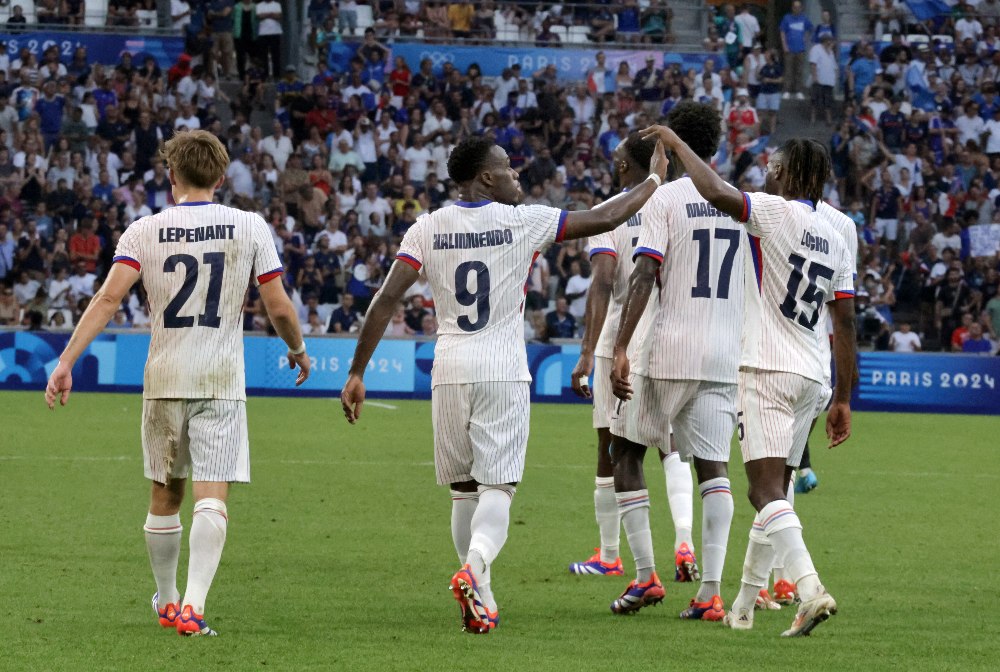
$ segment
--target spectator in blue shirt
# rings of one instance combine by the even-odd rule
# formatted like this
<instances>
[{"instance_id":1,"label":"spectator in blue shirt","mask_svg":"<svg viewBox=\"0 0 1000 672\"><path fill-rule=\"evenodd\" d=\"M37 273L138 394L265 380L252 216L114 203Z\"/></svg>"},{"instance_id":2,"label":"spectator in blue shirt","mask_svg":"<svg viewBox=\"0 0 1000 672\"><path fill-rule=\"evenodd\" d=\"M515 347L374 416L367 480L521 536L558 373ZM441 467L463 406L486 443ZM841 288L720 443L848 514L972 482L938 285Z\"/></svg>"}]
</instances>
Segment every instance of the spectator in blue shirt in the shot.
<instances>
[{"instance_id":1,"label":"spectator in blue shirt","mask_svg":"<svg viewBox=\"0 0 1000 672\"><path fill-rule=\"evenodd\" d=\"M821 23L815 27L813 34L813 42L818 43L822 40L824 36L830 36L835 40L837 39L836 28L833 26L831 13L827 10L823 10L821 14Z\"/></svg>"},{"instance_id":2,"label":"spectator in blue shirt","mask_svg":"<svg viewBox=\"0 0 1000 672\"><path fill-rule=\"evenodd\" d=\"M621 123L617 115L611 114L608 118L609 129L600 135L598 142L602 156L608 161L611 161L613 152L623 138L623 134L620 129Z\"/></svg>"},{"instance_id":3,"label":"spectator in blue shirt","mask_svg":"<svg viewBox=\"0 0 1000 672\"><path fill-rule=\"evenodd\" d=\"M556 301L556 307L554 311L549 312L546 316L547 333L549 338L573 338L575 334L576 324L574 316L568 312L568 303L565 297L559 297Z\"/></svg>"},{"instance_id":4,"label":"spectator in blue shirt","mask_svg":"<svg viewBox=\"0 0 1000 672\"><path fill-rule=\"evenodd\" d=\"M972 322L968 328L968 336L962 345L962 352L975 354L988 355L992 352L993 346L990 340L983 336L983 328L981 324L977 322Z\"/></svg>"},{"instance_id":5,"label":"spectator in blue shirt","mask_svg":"<svg viewBox=\"0 0 1000 672\"><path fill-rule=\"evenodd\" d=\"M795 0L792 4L791 12L785 15L780 24L780 30L786 70L784 99L789 99L793 94L797 100L805 100L804 89L804 80L806 72L806 56L814 26L802 12L802 4L800 0Z\"/></svg>"},{"instance_id":6,"label":"spectator in blue shirt","mask_svg":"<svg viewBox=\"0 0 1000 672\"><path fill-rule=\"evenodd\" d=\"M46 151L58 140L61 131L62 121L65 105L65 97L56 94L56 87L55 82L50 80L43 85L43 94L35 104L35 109L40 118L40 128L43 138Z\"/></svg>"},{"instance_id":7,"label":"spectator in blue shirt","mask_svg":"<svg viewBox=\"0 0 1000 672\"><path fill-rule=\"evenodd\" d=\"M855 99L861 100L866 88L875 81L876 74L881 70L881 65L875 55L873 44L865 43L860 47L857 57L851 62L847 73L849 89Z\"/></svg>"},{"instance_id":8,"label":"spectator in blue shirt","mask_svg":"<svg viewBox=\"0 0 1000 672\"><path fill-rule=\"evenodd\" d=\"M92 187L92 196L101 200L108 204L112 203L112 198L114 187L110 182L110 176L107 170L102 169L99 174L99 182Z\"/></svg>"},{"instance_id":9,"label":"spectator in blue shirt","mask_svg":"<svg viewBox=\"0 0 1000 672\"><path fill-rule=\"evenodd\" d=\"M327 333L348 333L353 325L358 322L359 317L357 311L354 310L354 296L346 291L341 298L341 306L334 310L331 315Z\"/></svg>"}]
</instances>

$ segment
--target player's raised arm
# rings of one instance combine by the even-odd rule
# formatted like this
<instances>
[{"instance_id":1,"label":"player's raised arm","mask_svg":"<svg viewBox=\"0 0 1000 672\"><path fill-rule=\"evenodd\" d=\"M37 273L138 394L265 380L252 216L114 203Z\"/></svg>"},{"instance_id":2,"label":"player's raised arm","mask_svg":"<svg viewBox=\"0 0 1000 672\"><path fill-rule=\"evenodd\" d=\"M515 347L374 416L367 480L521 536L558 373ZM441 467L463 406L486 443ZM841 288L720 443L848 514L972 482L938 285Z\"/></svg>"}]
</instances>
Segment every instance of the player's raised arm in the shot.
<instances>
[{"instance_id":1,"label":"player's raised arm","mask_svg":"<svg viewBox=\"0 0 1000 672\"><path fill-rule=\"evenodd\" d=\"M45 393L45 398L49 408L53 410L57 397L62 405L66 405L72 386L72 369L78 359L98 334L100 334L119 308L125 296L139 278L140 272L136 267L126 263L114 263L104 283L91 300L87 308L77 325L48 382Z\"/></svg>"},{"instance_id":2,"label":"player's raised arm","mask_svg":"<svg viewBox=\"0 0 1000 672\"><path fill-rule=\"evenodd\" d=\"M295 309L285 290L280 275L270 281L265 282L257 287L269 319L279 337L284 341L288 348L287 356L290 368L300 368L295 383L297 387L307 380L310 374L311 361L308 355Z\"/></svg>"},{"instance_id":3,"label":"player's raised arm","mask_svg":"<svg viewBox=\"0 0 1000 672\"><path fill-rule=\"evenodd\" d=\"M341 395L342 406L347 419L352 425L359 419L365 397L364 374L370 360L406 290L410 288L419 277L419 262L401 252L391 268L386 280L375 296L368 309L363 326L360 332L348 378Z\"/></svg>"},{"instance_id":4,"label":"player's raised arm","mask_svg":"<svg viewBox=\"0 0 1000 672\"><path fill-rule=\"evenodd\" d=\"M612 292L614 276L618 257L608 248L603 248L598 244L591 247L592 283L590 287L586 302L585 323L580 356L571 376L571 387L577 395L587 399L592 397L589 386L588 379L593 370L595 348L605 322Z\"/></svg>"},{"instance_id":5,"label":"player's raised arm","mask_svg":"<svg viewBox=\"0 0 1000 672\"><path fill-rule=\"evenodd\" d=\"M635 214L646 202L665 179L669 163L662 143L658 142L650 163L650 177L621 197L609 200L590 210L569 212L566 217L563 238L568 239L584 238L612 230Z\"/></svg>"},{"instance_id":6,"label":"player's raised arm","mask_svg":"<svg viewBox=\"0 0 1000 672\"><path fill-rule=\"evenodd\" d=\"M720 176L668 127L656 125L640 131L643 138L656 137L682 163L699 193L718 210L723 212L739 221L746 221L745 200L743 194L723 180Z\"/></svg>"}]
</instances>

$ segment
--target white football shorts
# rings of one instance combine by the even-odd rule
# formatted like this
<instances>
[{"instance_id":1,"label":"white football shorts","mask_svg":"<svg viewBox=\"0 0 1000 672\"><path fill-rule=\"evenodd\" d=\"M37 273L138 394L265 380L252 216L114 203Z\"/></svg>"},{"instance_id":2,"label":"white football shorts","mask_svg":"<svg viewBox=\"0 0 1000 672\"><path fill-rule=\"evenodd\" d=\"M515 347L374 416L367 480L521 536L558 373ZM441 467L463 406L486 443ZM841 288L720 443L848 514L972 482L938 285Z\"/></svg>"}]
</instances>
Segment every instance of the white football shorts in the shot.
<instances>
[{"instance_id":1,"label":"white football shorts","mask_svg":"<svg viewBox=\"0 0 1000 672\"><path fill-rule=\"evenodd\" d=\"M632 376L634 398L616 406L617 415L612 418L612 433L643 445L661 447L670 446L670 433L674 433L677 449L683 459L688 462L693 457L710 461L729 462L730 444L736 424L736 385L709 381L656 379L636 374Z\"/></svg>"},{"instance_id":2,"label":"white football shorts","mask_svg":"<svg viewBox=\"0 0 1000 672\"><path fill-rule=\"evenodd\" d=\"M472 480L484 485L495 485L519 482L523 475L530 420L530 383L500 381L462 384L443 384L432 388L432 416L434 428L434 451L437 482L441 485Z\"/></svg>"},{"instance_id":3,"label":"white football shorts","mask_svg":"<svg viewBox=\"0 0 1000 672\"><path fill-rule=\"evenodd\" d=\"M824 383L823 385L815 407L813 417L816 418L828 409L832 398L833 391L831 387L828 383Z\"/></svg>"},{"instance_id":4,"label":"white football shorts","mask_svg":"<svg viewBox=\"0 0 1000 672\"><path fill-rule=\"evenodd\" d=\"M593 398L593 429L610 428L611 418L617 400L613 393L610 376L613 363L611 358L597 356L595 359L592 394Z\"/></svg>"},{"instance_id":5,"label":"white football shorts","mask_svg":"<svg viewBox=\"0 0 1000 672\"><path fill-rule=\"evenodd\" d=\"M193 481L232 482L250 482L250 463L246 408L245 401L206 399L143 399L142 434L145 477L159 483L166 483L169 478L186 478L190 475Z\"/></svg>"},{"instance_id":6,"label":"white football shorts","mask_svg":"<svg viewBox=\"0 0 1000 672\"><path fill-rule=\"evenodd\" d=\"M744 462L765 458L785 458L788 464L799 465L823 386L821 383L793 373L741 368L738 381L738 435Z\"/></svg>"}]
</instances>

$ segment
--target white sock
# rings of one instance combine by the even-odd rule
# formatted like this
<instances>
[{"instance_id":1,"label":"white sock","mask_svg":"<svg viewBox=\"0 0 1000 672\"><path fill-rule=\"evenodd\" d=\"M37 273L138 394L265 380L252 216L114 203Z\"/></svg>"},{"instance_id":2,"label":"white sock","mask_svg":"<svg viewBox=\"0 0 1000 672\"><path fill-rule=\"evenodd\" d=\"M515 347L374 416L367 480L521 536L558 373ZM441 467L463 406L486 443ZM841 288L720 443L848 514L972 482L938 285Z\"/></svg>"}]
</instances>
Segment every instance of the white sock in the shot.
<instances>
[{"instance_id":1,"label":"white sock","mask_svg":"<svg viewBox=\"0 0 1000 672\"><path fill-rule=\"evenodd\" d=\"M732 605L732 612L747 612L752 620L755 602L760 590L766 586L769 573L774 562L774 550L766 536L760 523L758 514L752 525L744 564L740 590Z\"/></svg>"},{"instance_id":2,"label":"white sock","mask_svg":"<svg viewBox=\"0 0 1000 672\"><path fill-rule=\"evenodd\" d=\"M190 605L196 614L204 615L205 601L220 561L226 538L228 518L226 504L220 500L212 498L204 498L195 503L192 523L189 538L190 554L187 585L182 606Z\"/></svg>"},{"instance_id":3,"label":"white sock","mask_svg":"<svg viewBox=\"0 0 1000 672\"><path fill-rule=\"evenodd\" d=\"M161 517L148 512L144 530L146 544L153 573L157 588L159 604L177 603L180 597L176 583L176 578L183 528L180 522L179 513Z\"/></svg>"},{"instance_id":4,"label":"white sock","mask_svg":"<svg viewBox=\"0 0 1000 672\"><path fill-rule=\"evenodd\" d=\"M678 452L671 452L663 460L663 466L666 478L666 488L670 510L675 529L675 538L674 551L678 549L682 543L687 543L690 549L694 552L694 545L692 536L693 514L693 479L689 465L681 460Z\"/></svg>"},{"instance_id":5,"label":"white sock","mask_svg":"<svg viewBox=\"0 0 1000 672\"><path fill-rule=\"evenodd\" d=\"M503 485L490 486L480 485L479 490L479 502L471 522L471 536L467 561L476 580L481 585L488 578L487 571L501 550L507 538L512 497L516 491L515 486Z\"/></svg>"},{"instance_id":6,"label":"white sock","mask_svg":"<svg viewBox=\"0 0 1000 672\"><path fill-rule=\"evenodd\" d=\"M808 551L804 543L801 524L797 515L789 503L784 500L777 500L764 506L759 515L763 523L764 531L775 550L775 554L781 557L788 577L795 583L801 600L806 601L815 596L822 588Z\"/></svg>"},{"instance_id":7,"label":"white sock","mask_svg":"<svg viewBox=\"0 0 1000 672\"><path fill-rule=\"evenodd\" d=\"M729 479L725 477L718 477L699 484L699 490L703 503L702 554L702 584L695 598L696 602L706 602L714 595L720 594L721 580L724 567L730 529L734 510L734 506Z\"/></svg>"},{"instance_id":8,"label":"white sock","mask_svg":"<svg viewBox=\"0 0 1000 672\"><path fill-rule=\"evenodd\" d=\"M600 561L607 563L613 563L619 557L620 531L621 524L617 502L614 490L614 477L596 477L594 496L595 512L600 534Z\"/></svg>"},{"instance_id":9,"label":"white sock","mask_svg":"<svg viewBox=\"0 0 1000 672\"><path fill-rule=\"evenodd\" d=\"M639 491L617 492L616 497L622 524L625 530L626 538L635 560L638 580L640 584L649 581L655 567L652 538L649 523L649 503L648 490L644 489Z\"/></svg>"},{"instance_id":10,"label":"white sock","mask_svg":"<svg viewBox=\"0 0 1000 672\"><path fill-rule=\"evenodd\" d=\"M460 565L466 564L471 535L471 522L477 507L479 496L478 492L463 492L451 490L452 507L451 526L453 541Z\"/></svg>"},{"instance_id":11,"label":"white sock","mask_svg":"<svg viewBox=\"0 0 1000 672\"><path fill-rule=\"evenodd\" d=\"M775 555L774 578L775 582L782 580L790 580L786 574L784 568L783 559L777 552ZM786 498L790 506L794 507L794 494L795 474L794 470L786 489Z\"/></svg>"}]
</instances>

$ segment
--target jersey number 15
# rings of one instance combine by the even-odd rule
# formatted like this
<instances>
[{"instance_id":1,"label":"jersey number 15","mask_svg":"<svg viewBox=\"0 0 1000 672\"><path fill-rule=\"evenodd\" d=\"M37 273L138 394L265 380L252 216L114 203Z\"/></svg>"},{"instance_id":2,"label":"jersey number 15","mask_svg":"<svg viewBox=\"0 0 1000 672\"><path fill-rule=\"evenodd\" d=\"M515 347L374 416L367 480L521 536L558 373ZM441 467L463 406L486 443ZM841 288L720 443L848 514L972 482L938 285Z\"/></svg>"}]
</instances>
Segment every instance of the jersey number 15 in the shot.
<instances>
[{"instance_id":1,"label":"jersey number 15","mask_svg":"<svg viewBox=\"0 0 1000 672\"><path fill-rule=\"evenodd\" d=\"M790 320L797 320L798 323L813 332L818 321L825 296L825 292L817 287L817 278L833 279L834 270L813 260L805 274L808 278L808 284L799 299L814 309L809 317L806 310L797 311L798 303L796 297L804 276L804 267L806 260L801 256L793 253L789 257L789 262L792 266L792 271L787 284L787 294L780 308L781 313Z\"/></svg>"}]
</instances>

